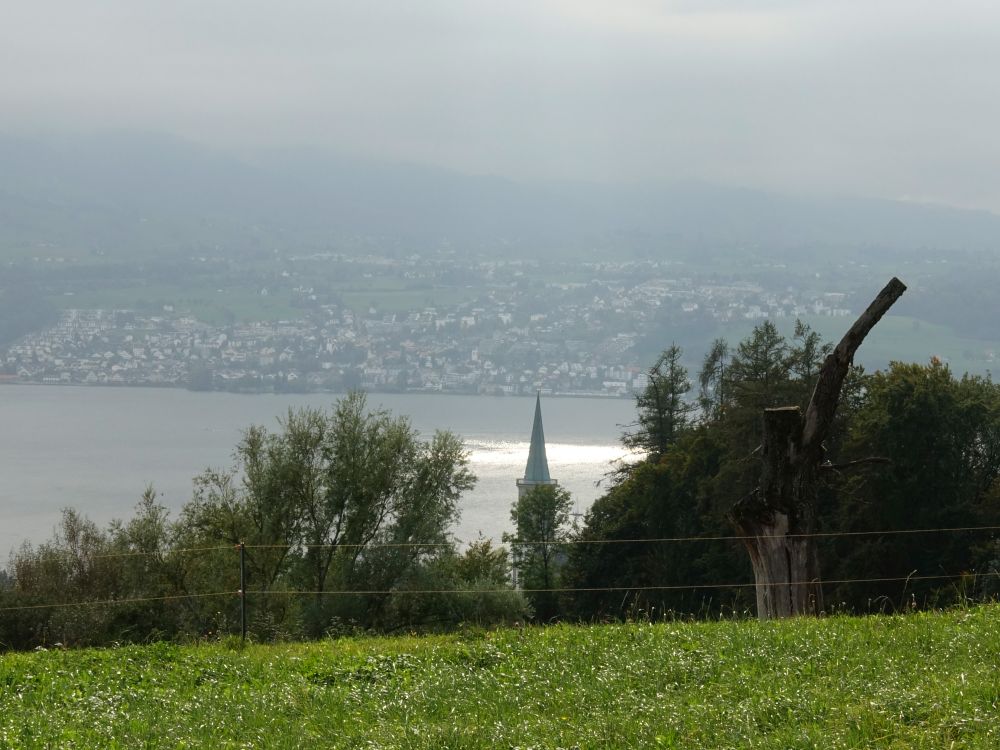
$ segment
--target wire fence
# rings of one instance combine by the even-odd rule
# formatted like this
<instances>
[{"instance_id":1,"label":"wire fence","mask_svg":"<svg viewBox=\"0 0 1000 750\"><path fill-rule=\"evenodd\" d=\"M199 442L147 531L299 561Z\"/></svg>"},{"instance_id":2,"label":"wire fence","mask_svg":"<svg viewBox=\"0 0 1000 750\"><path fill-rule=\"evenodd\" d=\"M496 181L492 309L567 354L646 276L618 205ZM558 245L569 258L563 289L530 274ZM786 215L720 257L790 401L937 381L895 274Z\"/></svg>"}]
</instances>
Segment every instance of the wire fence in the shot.
<instances>
[{"instance_id":1,"label":"wire fence","mask_svg":"<svg viewBox=\"0 0 1000 750\"><path fill-rule=\"evenodd\" d=\"M370 542L364 543L296 544L232 544L175 548L152 551L126 551L86 555L80 562L145 557L162 559L173 554L198 555L227 551L238 551L240 588L234 590L27 604L0 607L0 613L81 607L109 607L136 604L232 597L240 601L243 635L246 627L246 603L248 598L307 596L341 597L356 596L483 595L508 593L515 590L526 595L541 594L628 593L758 589L770 586L813 586L958 581L1000 578L1000 571L921 574L915 571L908 575L806 580L770 583L735 581L726 583L704 582L684 584L530 588L505 586L491 589L425 588L312 590L296 589L246 589L245 567L247 551L260 550L295 551L304 552L311 549L375 549L394 548L429 549L453 546L451 542ZM547 541L505 540L511 547L637 544L682 544L698 542L734 542L765 538L823 538L995 532L1000 531L1000 525L985 525L865 531L845 531L763 536L731 535L658 537L619 539L589 539L577 538Z\"/></svg>"},{"instance_id":2,"label":"wire fence","mask_svg":"<svg viewBox=\"0 0 1000 750\"><path fill-rule=\"evenodd\" d=\"M672 591L714 589L735 589L777 587L806 585L887 582L901 582L927 580L959 580L974 574L915 575L906 576L841 579L824 579L771 583L728 583L661 585L578 587L519 588L516 590L527 594L546 593L638 592L645 591ZM247 591L248 596L349 595L404 595L504 593L513 590L509 588L478 589L471 593L468 589L425 589L314 591L300 590L271 590ZM998 572L978 575L994 577L1000 576Z\"/></svg>"},{"instance_id":3,"label":"wire fence","mask_svg":"<svg viewBox=\"0 0 1000 750\"><path fill-rule=\"evenodd\" d=\"M764 535L736 535L688 536L609 539L592 539L576 538L560 540L509 540L505 543L515 546L537 546L541 545L560 546L633 544L646 543L678 543L724 541L748 541L754 539L794 539L907 535L941 533L1000 531L1000 526L966 526L872 531L851 531ZM450 542L402 542L396 543L348 544L344 543L328 544L277 545L246 544L246 549L318 549L367 547L372 548L413 548L446 547L451 546Z\"/></svg>"},{"instance_id":4,"label":"wire fence","mask_svg":"<svg viewBox=\"0 0 1000 750\"><path fill-rule=\"evenodd\" d=\"M92 606L117 606L130 604L182 600L202 599L223 596L239 596L241 592L222 592L183 594L143 597L132 597L98 600L89 600L74 602L46 603L42 604L24 605L9 607L0 607L0 613L7 612L79 607Z\"/></svg>"},{"instance_id":5,"label":"wire fence","mask_svg":"<svg viewBox=\"0 0 1000 750\"><path fill-rule=\"evenodd\" d=\"M588 587L513 588L475 589L436 588L422 589L354 589L332 590L270 589L246 590L245 597L341 596L476 595L501 594L515 591L525 594L554 593L613 593L743 589L792 586L803 586L872 583L902 583L920 581L957 581L973 578L1000 578L1000 572L993 571L985 573L969 573L836 579L823 579L770 583L739 582L662 585L631 585ZM33 610L97 606L118 606L130 604L226 597L244 598L244 591L230 591L79 601L0 607L0 613Z\"/></svg>"},{"instance_id":6,"label":"wire fence","mask_svg":"<svg viewBox=\"0 0 1000 750\"><path fill-rule=\"evenodd\" d=\"M671 543L718 542L747 541L755 539L790 539L887 536L971 532L1000 531L1000 524L977 526L935 527L926 528L823 532L771 535L714 535L595 539L577 538L550 540L528 540L506 539L501 543L516 547L545 546L568 546ZM246 550L279 550L302 551L313 549L428 549L453 547L454 543L449 541L423 542L373 542L354 543L345 542L323 543L269 544L244 544ZM110 553L88 554L83 558L87 561L109 559L141 557L161 557L172 554L190 554L239 549L239 543L198 547L176 548L172 547L154 551L126 551ZM65 557L72 559L81 559L66 552Z\"/></svg>"}]
</instances>

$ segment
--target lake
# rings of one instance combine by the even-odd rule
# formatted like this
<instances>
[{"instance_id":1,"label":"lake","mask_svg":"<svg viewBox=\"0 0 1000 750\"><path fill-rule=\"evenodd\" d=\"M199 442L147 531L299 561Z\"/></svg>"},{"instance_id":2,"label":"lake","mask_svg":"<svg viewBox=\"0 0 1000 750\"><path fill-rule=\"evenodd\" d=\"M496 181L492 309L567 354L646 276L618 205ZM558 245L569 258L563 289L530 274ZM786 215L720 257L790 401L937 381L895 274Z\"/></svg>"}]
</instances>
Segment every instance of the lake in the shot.
<instances>
[{"instance_id":1,"label":"lake","mask_svg":"<svg viewBox=\"0 0 1000 750\"><path fill-rule=\"evenodd\" d=\"M0 385L0 552L4 557L26 539L36 542L49 538L63 508L71 505L99 524L129 516L147 484L154 484L162 503L175 513L191 496L191 479L207 467L228 468L242 430L254 423L276 428L278 419L292 407L330 407L338 396L331 394L298 395L205 393L170 389ZM409 417L414 427L428 437L437 429L447 429L461 435L470 453L471 468L478 477L477 487L461 499L462 517L454 532L464 542L481 535L496 538L509 527L509 510L516 497L515 480L524 473L535 402L533 398L414 394L370 394L369 403ZM578 511L584 511L603 491L597 484L624 453L618 441L624 426L634 420L634 402L628 399L542 398L542 407L551 475L572 493Z\"/></svg>"}]
</instances>

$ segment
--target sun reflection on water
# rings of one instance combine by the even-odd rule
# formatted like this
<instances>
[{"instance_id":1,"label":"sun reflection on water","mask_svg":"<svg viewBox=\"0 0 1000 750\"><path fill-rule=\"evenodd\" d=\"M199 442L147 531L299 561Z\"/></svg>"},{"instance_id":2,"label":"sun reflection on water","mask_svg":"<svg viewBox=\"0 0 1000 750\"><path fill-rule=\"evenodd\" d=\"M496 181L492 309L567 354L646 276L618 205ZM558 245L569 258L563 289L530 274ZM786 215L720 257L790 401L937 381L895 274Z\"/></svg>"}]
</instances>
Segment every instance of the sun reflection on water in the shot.
<instances>
[{"instance_id":1,"label":"sun reflection on water","mask_svg":"<svg viewBox=\"0 0 1000 750\"><path fill-rule=\"evenodd\" d=\"M561 466L584 465L609 465L624 458L633 458L637 455L618 445L585 445L562 443L546 443L546 453L550 469ZM472 465L495 466L513 466L526 464L530 445L528 442L500 441L467 441L465 445Z\"/></svg>"},{"instance_id":2,"label":"sun reflection on water","mask_svg":"<svg viewBox=\"0 0 1000 750\"><path fill-rule=\"evenodd\" d=\"M469 454L470 468L477 478L476 489L462 497L460 519L455 530L458 538L466 542L483 535L499 541L502 533L510 530L510 507L517 498L516 479L524 475L530 444L526 441L467 439L463 442ZM630 461L639 458L640 454L628 451L619 444L578 444L553 442L545 445L551 477L572 495L574 514L585 513L595 499L604 493L610 485L610 475L622 460Z\"/></svg>"}]
</instances>

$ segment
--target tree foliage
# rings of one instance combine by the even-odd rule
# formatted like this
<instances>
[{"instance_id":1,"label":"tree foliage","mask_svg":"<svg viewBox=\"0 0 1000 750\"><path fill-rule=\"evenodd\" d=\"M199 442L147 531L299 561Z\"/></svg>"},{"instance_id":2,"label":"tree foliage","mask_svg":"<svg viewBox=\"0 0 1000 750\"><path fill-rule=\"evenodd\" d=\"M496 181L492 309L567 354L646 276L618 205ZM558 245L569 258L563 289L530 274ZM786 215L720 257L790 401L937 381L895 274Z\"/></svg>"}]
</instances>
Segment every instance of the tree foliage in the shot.
<instances>
[{"instance_id":1,"label":"tree foliage","mask_svg":"<svg viewBox=\"0 0 1000 750\"><path fill-rule=\"evenodd\" d=\"M647 373L648 384L636 398L637 422L635 431L624 434L622 442L630 450L642 452L655 459L667 451L690 425L696 406L685 398L691 387L686 368L681 364L682 351L678 346L673 345L661 354Z\"/></svg>"},{"instance_id":2,"label":"tree foliage","mask_svg":"<svg viewBox=\"0 0 1000 750\"><path fill-rule=\"evenodd\" d=\"M510 584L506 551L479 543L460 554L449 530L458 517L458 498L476 482L459 438L443 431L423 441L406 419L368 407L363 393L352 393L329 410L291 410L274 431L258 426L249 427L236 447L233 467L207 470L195 478L192 498L173 522L148 487L134 517L103 530L73 510L66 510L55 538L36 547L27 544L13 556L9 579L0 593L0 602L60 604L84 601L114 601L120 604L28 610L24 616L0 617L0 644L100 643L156 637L203 636L232 631L237 612L233 593L239 588L237 545L246 544L247 595L252 634L258 638L313 636L355 627L380 629L442 627L469 619L481 624L522 619L528 612L527 602ZM406 594L413 591L440 590L435 597Z\"/></svg>"},{"instance_id":3,"label":"tree foliage","mask_svg":"<svg viewBox=\"0 0 1000 750\"><path fill-rule=\"evenodd\" d=\"M572 499L568 491L555 484L541 484L533 487L517 500L512 508L510 517L515 529L514 535L505 537L513 546L519 586L529 592L528 598L538 619L547 620L559 614L559 595L551 590L560 587L565 556L564 542L568 539L570 528L569 520L572 507Z\"/></svg>"},{"instance_id":4,"label":"tree foliage","mask_svg":"<svg viewBox=\"0 0 1000 750\"><path fill-rule=\"evenodd\" d=\"M721 339L712 344L698 378L700 417L687 420L670 445L619 471L610 490L592 505L571 553L565 576L574 588L613 588L615 592L583 592L572 598L573 612L581 617L625 616L637 610L665 609L692 614L751 610L753 597L751 569L737 541L696 540L734 534L726 513L758 482L762 410L769 407L807 404L821 364L831 348L804 324L797 324L791 341L784 339L770 322L764 322L734 348ZM824 445L827 461L819 488L818 525L824 533L999 525L1000 517L1000 388L988 378L955 377L936 359L927 365L893 363L889 370L868 375L858 366L848 372L836 417ZM820 545L821 569L830 580L946 576L940 579L828 585L827 599L835 607L861 611L948 602L960 595L996 593L995 577L973 577L1000 569L1000 544L989 531L830 537ZM873 456L887 458L889 463L835 468ZM690 542L641 542L636 540L693 538ZM671 346L657 363L668 362L677 355Z\"/></svg>"},{"instance_id":5,"label":"tree foliage","mask_svg":"<svg viewBox=\"0 0 1000 750\"><path fill-rule=\"evenodd\" d=\"M997 525L1000 513L1000 387L987 378L971 376L954 377L947 366L936 360L927 365L893 363L889 370L867 377L865 398L851 423L844 447L845 460L877 455L888 458L888 465L853 476L838 476L842 500L828 510L831 525L849 531L880 529L937 529ZM929 532L832 540L827 549L837 578L887 577L996 572L997 535L980 533ZM898 585L875 582L835 588L836 600L886 602L948 603L960 595L996 592L995 579L986 577L971 588L956 580L913 580L902 593Z\"/></svg>"},{"instance_id":6,"label":"tree foliage","mask_svg":"<svg viewBox=\"0 0 1000 750\"><path fill-rule=\"evenodd\" d=\"M734 534L726 513L758 482L761 410L770 406L807 403L828 345L801 323L788 341L766 322L735 347L720 339L712 344L692 395L679 348L672 346L657 359L638 402L635 430L623 440L643 456L620 470L577 530L569 527L570 496L557 485L540 485L518 500L511 512L510 552L483 539L460 551L449 531L458 515L458 499L474 482L460 440L446 432L423 441L406 420L368 407L362 394L352 394L328 410L291 410L275 430L251 426L237 444L233 467L207 470L195 479L192 498L174 521L148 487L131 519L102 528L68 508L52 540L20 548L0 578L0 607L114 601L115 605L45 607L0 613L0 645L17 647L209 636L234 630L239 582L235 545L246 542L251 632L257 638L306 636L350 631L443 628L470 621L481 625L568 616L590 619L648 614L709 615L750 612L754 601L750 564ZM826 442L817 506L821 567L826 580L907 579L825 584L825 600L834 608L861 612L950 603L964 596L986 597L1000 593L1000 534L947 529L1000 525L1000 387L988 377L954 376L946 365L934 359L926 365L894 363L884 372L849 371ZM851 465L875 456L889 463ZM589 589L569 596L549 589ZM521 591L512 586L512 566L517 569Z\"/></svg>"}]
</instances>

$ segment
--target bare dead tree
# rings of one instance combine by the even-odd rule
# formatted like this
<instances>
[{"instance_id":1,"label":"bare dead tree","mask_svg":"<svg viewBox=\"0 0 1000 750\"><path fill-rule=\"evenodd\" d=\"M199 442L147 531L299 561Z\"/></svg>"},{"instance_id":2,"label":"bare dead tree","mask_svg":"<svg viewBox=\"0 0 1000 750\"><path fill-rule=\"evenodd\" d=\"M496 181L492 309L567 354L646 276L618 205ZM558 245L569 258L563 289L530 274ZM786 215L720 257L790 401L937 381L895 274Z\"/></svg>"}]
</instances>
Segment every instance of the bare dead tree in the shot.
<instances>
[{"instance_id":1,"label":"bare dead tree","mask_svg":"<svg viewBox=\"0 0 1000 750\"><path fill-rule=\"evenodd\" d=\"M735 504L729 515L745 541L755 575L758 617L766 619L821 613L823 604L818 554L814 537L809 536L816 532L816 505L819 473L824 470L846 468L825 462L823 442L832 426L844 380L858 348L871 330L907 288L895 277L882 290L827 357L819 373L816 385L804 415L797 406L765 409L761 451L761 482L755 491ZM849 464L885 462L875 458Z\"/></svg>"}]
</instances>

